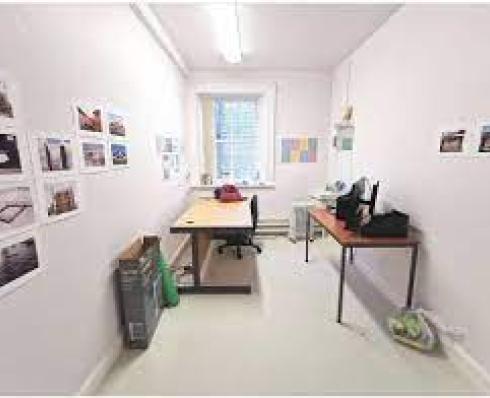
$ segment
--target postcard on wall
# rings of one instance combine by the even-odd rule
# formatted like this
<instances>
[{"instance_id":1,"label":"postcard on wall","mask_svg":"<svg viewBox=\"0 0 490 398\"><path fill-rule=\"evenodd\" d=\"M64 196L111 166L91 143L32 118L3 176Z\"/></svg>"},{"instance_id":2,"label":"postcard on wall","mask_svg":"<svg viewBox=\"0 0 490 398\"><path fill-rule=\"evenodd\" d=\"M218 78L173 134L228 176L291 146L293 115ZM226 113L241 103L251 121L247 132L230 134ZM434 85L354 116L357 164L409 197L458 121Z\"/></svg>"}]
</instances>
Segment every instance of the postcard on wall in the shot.
<instances>
[{"instance_id":1,"label":"postcard on wall","mask_svg":"<svg viewBox=\"0 0 490 398\"><path fill-rule=\"evenodd\" d=\"M33 198L31 186L22 184L23 185L5 185L0 188L0 238L10 235L19 233L34 227L36 223L36 210Z\"/></svg>"},{"instance_id":2,"label":"postcard on wall","mask_svg":"<svg viewBox=\"0 0 490 398\"><path fill-rule=\"evenodd\" d=\"M7 128L9 129L3 129L0 135L0 181L13 180L21 179L23 170L21 158L21 138L13 129Z\"/></svg>"},{"instance_id":3,"label":"postcard on wall","mask_svg":"<svg viewBox=\"0 0 490 398\"><path fill-rule=\"evenodd\" d=\"M81 201L80 182L75 179L58 179L54 180L45 180L42 185L42 193L44 197L42 212L43 218L46 222L56 221L78 214L81 208Z\"/></svg>"},{"instance_id":4,"label":"postcard on wall","mask_svg":"<svg viewBox=\"0 0 490 398\"><path fill-rule=\"evenodd\" d=\"M114 168L121 168L128 167L128 144L124 142L110 142L111 160L111 166Z\"/></svg>"},{"instance_id":5,"label":"postcard on wall","mask_svg":"<svg viewBox=\"0 0 490 398\"><path fill-rule=\"evenodd\" d=\"M75 170L74 149L74 140L72 137L68 136L53 134L36 135L32 140L31 151L33 155L33 161L36 169L46 176L53 176L73 173Z\"/></svg>"},{"instance_id":6,"label":"postcard on wall","mask_svg":"<svg viewBox=\"0 0 490 398\"><path fill-rule=\"evenodd\" d=\"M111 107L107 112L108 130L110 135L114 137L122 138L126 138L128 132L127 121L127 117L126 113L119 110Z\"/></svg>"},{"instance_id":7,"label":"postcard on wall","mask_svg":"<svg viewBox=\"0 0 490 398\"><path fill-rule=\"evenodd\" d=\"M105 137L104 122L105 124L103 107L98 105L82 104L78 103L74 105L74 111L75 125L76 129L80 134L103 138Z\"/></svg>"},{"instance_id":8,"label":"postcard on wall","mask_svg":"<svg viewBox=\"0 0 490 398\"><path fill-rule=\"evenodd\" d=\"M11 293L15 290L23 285L29 280L40 272L42 268L42 263L38 245L39 240L34 232L27 232L7 239L0 242L0 297Z\"/></svg>"},{"instance_id":9,"label":"postcard on wall","mask_svg":"<svg viewBox=\"0 0 490 398\"><path fill-rule=\"evenodd\" d=\"M107 152L107 142L100 140L80 140L80 150L81 166L80 171L83 172L93 173L107 171L108 167Z\"/></svg>"},{"instance_id":10,"label":"postcard on wall","mask_svg":"<svg viewBox=\"0 0 490 398\"><path fill-rule=\"evenodd\" d=\"M0 74L0 125L11 125L14 119L15 113L9 82Z\"/></svg>"}]
</instances>

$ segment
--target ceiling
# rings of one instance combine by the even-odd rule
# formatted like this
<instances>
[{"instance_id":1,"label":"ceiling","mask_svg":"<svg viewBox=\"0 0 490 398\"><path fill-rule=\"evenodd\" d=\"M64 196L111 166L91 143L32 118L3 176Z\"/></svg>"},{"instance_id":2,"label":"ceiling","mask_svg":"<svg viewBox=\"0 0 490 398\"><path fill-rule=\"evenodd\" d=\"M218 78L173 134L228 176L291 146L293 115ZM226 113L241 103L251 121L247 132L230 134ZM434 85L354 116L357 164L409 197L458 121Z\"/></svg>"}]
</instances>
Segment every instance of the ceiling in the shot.
<instances>
[{"instance_id":1,"label":"ceiling","mask_svg":"<svg viewBox=\"0 0 490 398\"><path fill-rule=\"evenodd\" d=\"M225 62L218 50L211 20L203 4L167 4L155 3L152 7L163 26L182 56L189 70L238 69L316 70L321 71L330 69L356 48L388 18L400 5L393 4L239 4L239 12L242 47L244 55L243 62L237 65L232 65Z\"/></svg>"}]
</instances>

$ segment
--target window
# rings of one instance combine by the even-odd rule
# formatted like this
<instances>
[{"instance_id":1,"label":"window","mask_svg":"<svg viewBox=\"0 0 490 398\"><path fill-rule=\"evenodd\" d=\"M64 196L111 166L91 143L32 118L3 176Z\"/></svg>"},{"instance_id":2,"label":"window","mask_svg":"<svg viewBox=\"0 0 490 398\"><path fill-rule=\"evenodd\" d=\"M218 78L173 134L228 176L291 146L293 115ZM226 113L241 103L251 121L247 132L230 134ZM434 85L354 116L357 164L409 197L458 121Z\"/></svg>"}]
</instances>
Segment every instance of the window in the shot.
<instances>
[{"instance_id":1,"label":"window","mask_svg":"<svg viewBox=\"0 0 490 398\"><path fill-rule=\"evenodd\" d=\"M273 104L274 92L263 87L256 89L244 88L234 91L232 87L225 91L221 86L219 90L214 91L207 86L205 92L197 92L200 127L200 133L201 157L199 163L199 173L201 184L209 184L218 185L224 183L231 183L239 185L256 185L272 182L273 172Z\"/></svg>"},{"instance_id":2,"label":"window","mask_svg":"<svg viewBox=\"0 0 490 398\"><path fill-rule=\"evenodd\" d=\"M257 182L261 180L259 149L259 138L258 134L259 120L257 99L251 98L215 98L213 102L214 137L216 158L215 171L215 177L217 181L250 182Z\"/></svg>"}]
</instances>

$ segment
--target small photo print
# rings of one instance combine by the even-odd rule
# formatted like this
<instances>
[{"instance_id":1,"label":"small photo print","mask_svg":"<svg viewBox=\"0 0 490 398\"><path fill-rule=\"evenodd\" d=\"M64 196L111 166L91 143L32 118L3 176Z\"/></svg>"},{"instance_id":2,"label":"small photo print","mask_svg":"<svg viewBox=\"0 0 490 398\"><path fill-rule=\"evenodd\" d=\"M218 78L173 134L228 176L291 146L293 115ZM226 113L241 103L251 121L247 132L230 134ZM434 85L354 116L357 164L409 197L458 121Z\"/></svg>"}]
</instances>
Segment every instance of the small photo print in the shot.
<instances>
[{"instance_id":1,"label":"small photo print","mask_svg":"<svg viewBox=\"0 0 490 398\"><path fill-rule=\"evenodd\" d=\"M30 188L27 186L13 186L9 187L0 188L0 236L12 234L31 226L35 223L35 216L32 196Z\"/></svg>"},{"instance_id":2,"label":"small photo print","mask_svg":"<svg viewBox=\"0 0 490 398\"><path fill-rule=\"evenodd\" d=\"M75 113L77 124L77 128L80 132L97 133L102 134L103 130L102 107L98 106L92 106L76 104L75 107Z\"/></svg>"},{"instance_id":3,"label":"small photo print","mask_svg":"<svg viewBox=\"0 0 490 398\"><path fill-rule=\"evenodd\" d=\"M44 192L46 200L45 205L46 206L45 211L48 218L57 218L58 216L65 215L76 212L79 208L79 193L77 184L77 181L46 181L44 184Z\"/></svg>"},{"instance_id":4,"label":"small photo print","mask_svg":"<svg viewBox=\"0 0 490 398\"><path fill-rule=\"evenodd\" d=\"M5 246L0 249L0 290L3 290L8 285L12 284L31 273L40 267L36 243L34 237L29 237L18 242Z\"/></svg>"},{"instance_id":5,"label":"small photo print","mask_svg":"<svg viewBox=\"0 0 490 398\"><path fill-rule=\"evenodd\" d=\"M0 134L0 175L5 175L20 174L22 171L21 162L19 153L18 142L18 137L14 134Z\"/></svg>"},{"instance_id":6,"label":"small photo print","mask_svg":"<svg viewBox=\"0 0 490 398\"><path fill-rule=\"evenodd\" d=\"M87 171L92 170L103 169L107 167L106 152L106 143L102 141L84 141L81 143L82 155L82 163L83 169Z\"/></svg>"},{"instance_id":7,"label":"small photo print","mask_svg":"<svg viewBox=\"0 0 490 398\"><path fill-rule=\"evenodd\" d=\"M0 80L0 118L2 118L13 119L14 117L13 105L12 104L8 89L7 84L4 80Z\"/></svg>"},{"instance_id":8,"label":"small photo print","mask_svg":"<svg viewBox=\"0 0 490 398\"><path fill-rule=\"evenodd\" d=\"M439 153L463 153L466 130L462 129L457 130L447 130L442 132L440 138L440 142Z\"/></svg>"},{"instance_id":9,"label":"small photo print","mask_svg":"<svg viewBox=\"0 0 490 398\"><path fill-rule=\"evenodd\" d=\"M121 137L125 137L127 133L126 122L125 117L122 112L117 111L112 109L107 112L107 116L109 127L109 133L114 136Z\"/></svg>"},{"instance_id":10,"label":"small photo print","mask_svg":"<svg viewBox=\"0 0 490 398\"><path fill-rule=\"evenodd\" d=\"M50 137L43 137L37 138L37 147L39 155L41 170L44 172L57 172L72 171L74 167L73 154L73 149L72 140L68 138L56 137L52 136Z\"/></svg>"},{"instance_id":11,"label":"small photo print","mask_svg":"<svg viewBox=\"0 0 490 398\"><path fill-rule=\"evenodd\" d=\"M111 143L111 153L112 165L115 166L124 166L128 165L127 145L122 143Z\"/></svg>"},{"instance_id":12,"label":"small photo print","mask_svg":"<svg viewBox=\"0 0 490 398\"><path fill-rule=\"evenodd\" d=\"M486 124L481 125L479 133L480 133L478 151L480 153L490 153L490 123Z\"/></svg>"}]
</instances>

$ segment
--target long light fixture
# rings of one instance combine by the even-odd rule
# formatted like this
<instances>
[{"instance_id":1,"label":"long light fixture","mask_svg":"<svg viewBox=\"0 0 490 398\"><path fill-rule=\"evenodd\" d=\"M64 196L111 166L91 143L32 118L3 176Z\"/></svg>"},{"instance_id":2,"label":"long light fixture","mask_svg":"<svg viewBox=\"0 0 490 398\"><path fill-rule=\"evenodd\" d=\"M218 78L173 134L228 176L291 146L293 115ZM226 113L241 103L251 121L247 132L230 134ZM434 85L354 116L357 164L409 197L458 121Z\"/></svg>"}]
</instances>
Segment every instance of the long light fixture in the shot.
<instances>
[{"instance_id":1,"label":"long light fixture","mask_svg":"<svg viewBox=\"0 0 490 398\"><path fill-rule=\"evenodd\" d=\"M234 64L240 63L242 60L242 55L238 9L236 0L234 3L228 3L210 4L206 6L213 22L213 25L219 50L227 62Z\"/></svg>"}]
</instances>

